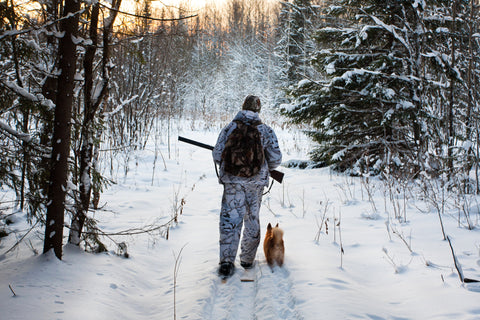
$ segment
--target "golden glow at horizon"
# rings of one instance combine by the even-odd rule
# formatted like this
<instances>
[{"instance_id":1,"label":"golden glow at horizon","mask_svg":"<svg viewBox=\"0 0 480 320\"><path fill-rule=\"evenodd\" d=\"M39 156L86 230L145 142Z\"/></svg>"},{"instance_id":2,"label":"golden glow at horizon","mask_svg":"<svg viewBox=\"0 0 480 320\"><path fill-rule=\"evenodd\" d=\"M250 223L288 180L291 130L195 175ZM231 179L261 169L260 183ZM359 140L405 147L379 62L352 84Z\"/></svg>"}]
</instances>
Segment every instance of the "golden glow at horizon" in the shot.
<instances>
[{"instance_id":1,"label":"golden glow at horizon","mask_svg":"<svg viewBox=\"0 0 480 320\"><path fill-rule=\"evenodd\" d=\"M188 8L194 10L198 10L204 8L206 4L227 2L224 0L154 0L150 3L154 9L159 9L167 7L173 7L171 8L181 7ZM121 10L131 13L134 13L135 9L136 1L134 0L122 0Z\"/></svg>"}]
</instances>

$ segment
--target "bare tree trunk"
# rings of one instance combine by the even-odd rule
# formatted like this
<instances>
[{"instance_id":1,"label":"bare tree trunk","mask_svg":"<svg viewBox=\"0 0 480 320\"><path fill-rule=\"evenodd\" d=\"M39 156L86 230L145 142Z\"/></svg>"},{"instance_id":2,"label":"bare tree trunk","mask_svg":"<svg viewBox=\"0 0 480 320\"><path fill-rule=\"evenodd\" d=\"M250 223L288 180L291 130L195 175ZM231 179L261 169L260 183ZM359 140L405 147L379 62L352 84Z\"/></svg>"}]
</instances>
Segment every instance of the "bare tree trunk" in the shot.
<instances>
[{"instance_id":1,"label":"bare tree trunk","mask_svg":"<svg viewBox=\"0 0 480 320\"><path fill-rule=\"evenodd\" d=\"M468 37L468 60L467 79L466 84L468 92L466 99L467 99L467 110L465 122L466 130L466 139L472 141L474 140L472 134L472 126L471 115L473 108L474 93L472 77L474 56L473 47L474 17L475 19L474 10L474 0L470 0L470 15L468 23L469 30ZM468 147L467 154L467 158L465 164L465 173L468 177L468 175L475 161L475 157L473 153L473 145Z\"/></svg>"},{"instance_id":2,"label":"bare tree trunk","mask_svg":"<svg viewBox=\"0 0 480 320\"><path fill-rule=\"evenodd\" d=\"M80 237L89 207L91 190L91 181L90 177L91 167L91 158L93 143L91 136L92 126L94 118L94 114L92 97L93 79L93 67L97 45L97 36L99 9L99 4L98 2L93 5L90 20L90 29L89 36L92 43L87 47L83 64L84 72L84 117L81 130L80 155L79 164L80 168L79 175L79 200L76 205L76 212L72 219L68 242L75 245L80 245Z\"/></svg>"},{"instance_id":3,"label":"bare tree trunk","mask_svg":"<svg viewBox=\"0 0 480 320\"><path fill-rule=\"evenodd\" d=\"M62 250L65 204L65 197L67 188L68 170L68 160L70 149L71 120L74 89L74 77L76 69L76 45L73 41L72 37L76 34L78 28L80 4L80 0L66 0L63 15L65 18L61 23L61 30L64 34L59 43L59 70L61 70L57 84L56 104L54 122L54 129L52 142L51 168L49 185L46 224L44 243L44 253L48 252L50 249L54 249L55 254L58 259L62 259Z\"/></svg>"},{"instance_id":4,"label":"bare tree trunk","mask_svg":"<svg viewBox=\"0 0 480 320\"><path fill-rule=\"evenodd\" d=\"M100 90L93 90L94 68L94 61L98 43L98 29L99 3L95 4L92 9L90 29L90 35L91 45L87 48L84 61L84 72L85 76L84 93L84 117L81 130L81 135L79 184L80 198L77 204L76 212L72 220L68 243L76 245L80 244L82 230L84 226L91 200L92 186L91 170L95 162L93 148L94 150L94 139L96 135L94 126L95 122L95 117L102 100L106 93L109 80L108 70L109 50L109 39L117 13L122 0L112 2L113 9L105 22L103 39L102 74L102 80L100 84Z\"/></svg>"},{"instance_id":5,"label":"bare tree trunk","mask_svg":"<svg viewBox=\"0 0 480 320\"><path fill-rule=\"evenodd\" d=\"M453 151L455 135L454 131L453 120L454 115L453 115L455 95L454 92L455 90L456 76L454 73L454 68L456 63L455 56L455 51L456 49L455 44L456 22L457 4L457 0L452 0L452 16L453 20L451 30L451 47L450 86L450 92L449 103L447 113L447 148L447 166L450 174L453 174Z\"/></svg>"},{"instance_id":6,"label":"bare tree trunk","mask_svg":"<svg viewBox=\"0 0 480 320\"><path fill-rule=\"evenodd\" d=\"M25 194L26 186L27 174L29 167L30 160L30 156L28 148L28 144L24 141L22 142L23 154L23 162L21 170L21 181L20 204L20 208L23 212L25 204ZM28 132L29 121L30 113L28 109L22 111L23 120L22 127L23 132Z\"/></svg>"}]
</instances>

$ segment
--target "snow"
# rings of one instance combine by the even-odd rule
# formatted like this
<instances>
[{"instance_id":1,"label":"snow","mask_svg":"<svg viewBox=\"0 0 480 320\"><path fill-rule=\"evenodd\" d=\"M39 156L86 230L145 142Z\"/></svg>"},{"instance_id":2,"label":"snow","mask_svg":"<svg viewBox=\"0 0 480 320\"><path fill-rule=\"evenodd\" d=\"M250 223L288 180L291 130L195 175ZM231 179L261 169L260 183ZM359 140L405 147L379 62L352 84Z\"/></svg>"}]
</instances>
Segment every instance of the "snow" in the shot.
<instances>
[{"instance_id":1,"label":"snow","mask_svg":"<svg viewBox=\"0 0 480 320\"><path fill-rule=\"evenodd\" d=\"M385 97L389 99L391 99L396 95L395 90L394 90L390 88L385 88L384 91Z\"/></svg>"},{"instance_id":2,"label":"snow","mask_svg":"<svg viewBox=\"0 0 480 320\"><path fill-rule=\"evenodd\" d=\"M354 69L346 71L339 77L337 77L333 78L332 83L334 83L339 79L343 79L347 84L352 82L355 77L362 76L365 74L380 74L379 72L375 71L371 71L366 69L360 68L354 68Z\"/></svg>"},{"instance_id":3,"label":"snow","mask_svg":"<svg viewBox=\"0 0 480 320\"><path fill-rule=\"evenodd\" d=\"M474 143L471 141L465 141L462 143L462 147L464 150L468 150L474 147Z\"/></svg>"},{"instance_id":4,"label":"snow","mask_svg":"<svg viewBox=\"0 0 480 320\"><path fill-rule=\"evenodd\" d=\"M394 113L394 110L392 109L390 109L386 112L385 113L384 118L389 120Z\"/></svg>"},{"instance_id":5,"label":"snow","mask_svg":"<svg viewBox=\"0 0 480 320\"><path fill-rule=\"evenodd\" d=\"M331 74L335 73L336 69L335 66L335 62L333 62L329 63L329 64L325 66L325 70L327 74Z\"/></svg>"},{"instance_id":6,"label":"snow","mask_svg":"<svg viewBox=\"0 0 480 320\"><path fill-rule=\"evenodd\" d=\"M402 109L410 109L415 108L415 105L410 101L403 100L397 103L397 108Z\"/></svg>"},{"instance_id":7,"label":"snow","mask_svg":"<svg viewBox=\"0 0 480 320\"><path fill-rule=\"evenodd\" d=\"M295 110L296 106L293 104L280 104L279 108L282 110L284 110L286 112L291 112Z\"/></svg>"},{"instance_id":8,"label":"snow","mask_svg":"<svg viewBox=\"0 0 480 320\"><path fill-rule=\"evenodd\" d=\"M12 135L26 142L30 142L31 141L31 137L29 134L17 131L2 120L0 120L0 130L7 132Z\"/></svg>"},{"instance_id":9,"label":"snow","mask_svg":"<svg viewBox=\"0 0 480 320\"><path fill-rule=\"evenodd\" d=\"M105 238L110 252L102 254L87 253L72 246L65 246L63 260L57 260L52 252L45 255L35 255L34 250L41 251L43 230L32 231L17 249L6 253L29 228L20 220L9 227L16 232L0 241L0 319L210 319L480 319L480 284L461 284L448 243L443 238L436 212L407 186L390 198L386 186L373 176L366 185L361 178L332 173L328 168L316 169L280 168L285 174L284 184L274 184L269 194L265 195L261 212L262 235L268 223L279 223L283 229L286 251L285 266L271 271L267 265L260 244L253 282L240 282L241 269L223 285L216 274L218 263L218 218L222 187L217 182L210 151L175 141L171 136L172 157L168 159L168 145L160 145L167 167L158 165L152 180L155 146L151 145L133 156L128 176L124 177L120 158L111 177L118 183L109 187L101 197L101 209L94 213L103 231L111 233L151 227L151 234L111 235L118 245ZM451 207L442 219L466 278L480 279L480 247L478 202L472 201L471 219L478 228L470 231L458 224L458 211ZM306 158L308 140L296 130L275 128L284 154L284 163ZM220 127L208 126L211 130L193 131L186 124L179 134L209 144L214 144ZM182 213L169 228L156 227L173 220L175 212ZM395 219L393 203L407 220ZM129 258L122 256L128 250Z\"/></svg>"},{"instance_id":10,"label":"snow","mask_svg":"<svg viewBox=\"0 0 480 320\"><path fill-rule=\"evenodd\" d=\"M421 7L422 9L426 7L426 4L424 0L416 0L412 3L412 7L414 8L418 8L420 5L420 9Z\"/></svg>"},{"instance_id":11,"label":"snow","mask_svg":"<svg viewBox=\"0 0 480 320\"><path fill-rule=\"evenodd\" d=\"M74 76L74 80L77 81L83 81L84 79L83 75L81 73L77 72Z\"/></svg>"},{"instance_id":12,"label":"snow","mask_svg":"<svg viewBox=\"0 0 480 320\"><path fill-rule=\"evenodd\" d=\"M436 30L437 33L450 33L450 30L448 28L444 27L438 27Z\"/></svg>"}]
</instances>

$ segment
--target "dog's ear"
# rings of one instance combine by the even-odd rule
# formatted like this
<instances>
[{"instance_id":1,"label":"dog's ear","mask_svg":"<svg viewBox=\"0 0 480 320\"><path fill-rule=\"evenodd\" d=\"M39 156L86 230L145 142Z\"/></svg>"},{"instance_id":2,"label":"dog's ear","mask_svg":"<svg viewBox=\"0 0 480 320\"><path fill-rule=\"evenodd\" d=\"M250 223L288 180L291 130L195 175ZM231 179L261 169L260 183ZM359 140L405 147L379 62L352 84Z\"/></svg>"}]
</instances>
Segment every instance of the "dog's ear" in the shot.
<instances>
[{"instance_id":1,"label":"dog's ear","mask_svg":"<svg viewBox=\"0 0 480 320\"><path fill-rule=\"evenodd\" d=\"M271 223L269 223L267 227L267 231L268 230L272 229Z\"/></svg>"},{"instance_id":2,"label":"dog's ear","mask_svg":"<svg viewBox=\"0 0 480 320\"><path fill-rule=\"evenodd\" d=\"M279 227L279 223L277 223L276 226L277 229Z\"/></svg>"}]
</instances>

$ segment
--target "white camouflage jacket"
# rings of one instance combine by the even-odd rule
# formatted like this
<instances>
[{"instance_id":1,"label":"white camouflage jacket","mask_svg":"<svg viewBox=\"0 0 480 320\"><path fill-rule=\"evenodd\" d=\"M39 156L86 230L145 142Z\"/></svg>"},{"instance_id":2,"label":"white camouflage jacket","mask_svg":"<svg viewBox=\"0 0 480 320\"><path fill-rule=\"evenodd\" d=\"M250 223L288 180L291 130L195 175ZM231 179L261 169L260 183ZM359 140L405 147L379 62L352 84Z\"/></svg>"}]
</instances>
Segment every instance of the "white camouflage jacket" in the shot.
<instances>
[{"instance_id":1,"label":"white camouflage jacket","mask_svg":"<svg viewBox=\"0 0 480 320\"><path fill-rule=\"evenodd\" d=\"M282 157L277 138L272 128L263 123L257 126L262 138L262 144L264 148L265 157L265 161L260 171L257 175L250 177L239 177L226 173L224 170L221 156L225 146L227 139L230 134L237 126L234 121L241 121L245 123L251 123L261 121L258 113L247 110L241 110L235 117L220 133L213 151L212 151L214 162L220 166L219 175L219 182L223 184L228 183L233 183L252 184L260 186L267 186L269 179L269 170L272 170L278 167L281 163Z\"/></svg>"}]
</instances>

